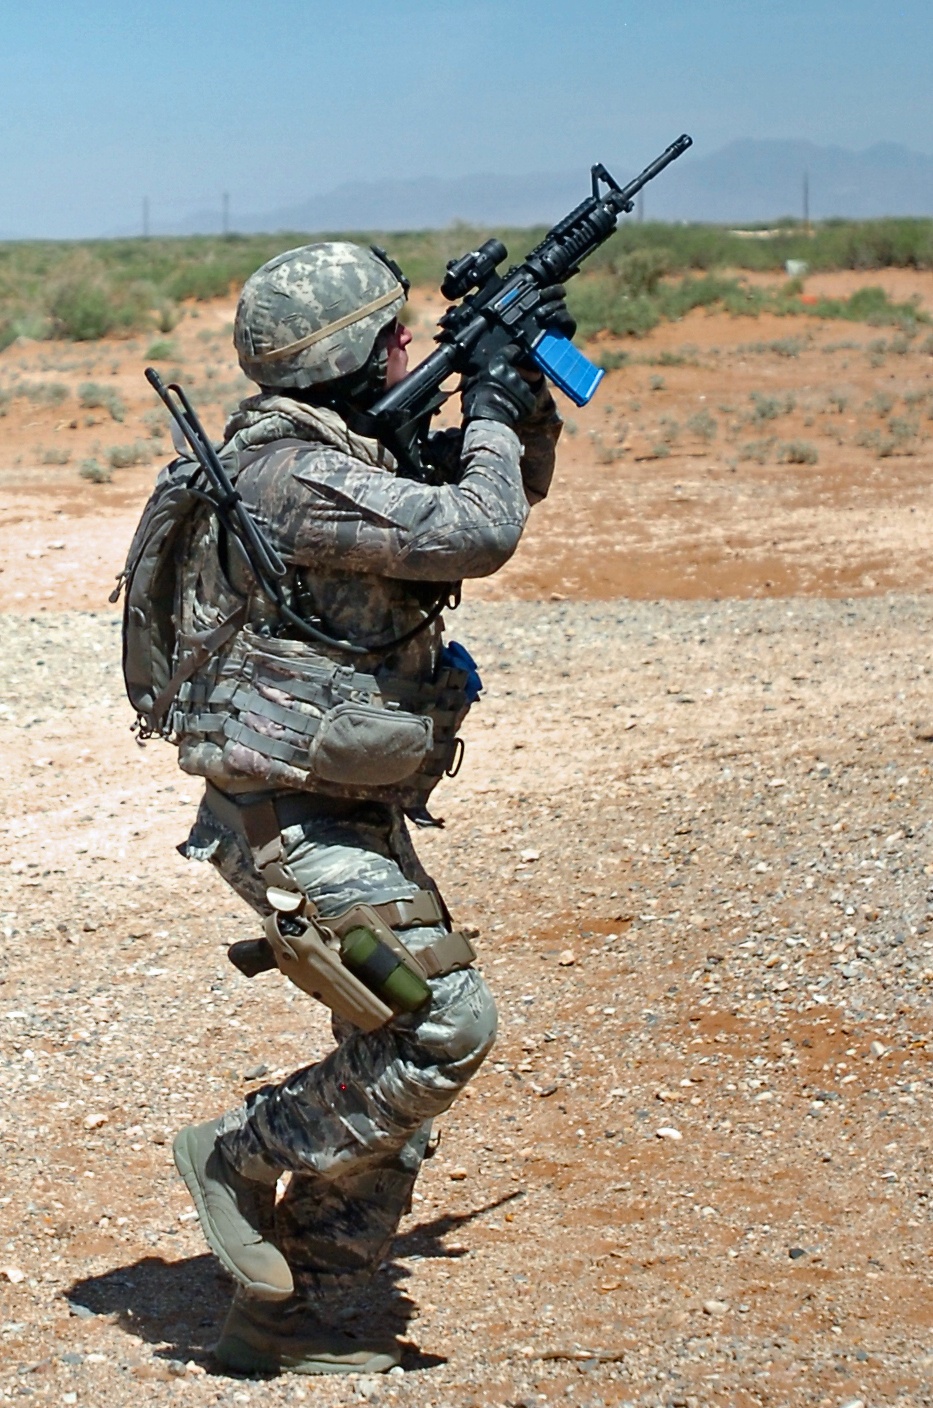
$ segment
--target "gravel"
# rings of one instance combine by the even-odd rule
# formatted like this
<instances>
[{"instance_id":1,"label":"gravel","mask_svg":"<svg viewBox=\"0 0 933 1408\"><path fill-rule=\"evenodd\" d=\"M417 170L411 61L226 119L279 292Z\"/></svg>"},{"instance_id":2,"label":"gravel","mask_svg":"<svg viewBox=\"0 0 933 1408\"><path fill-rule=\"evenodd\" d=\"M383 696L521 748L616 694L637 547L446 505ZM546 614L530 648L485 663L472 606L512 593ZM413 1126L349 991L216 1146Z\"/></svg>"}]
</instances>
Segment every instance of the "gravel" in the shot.
<instances>
[{"instance_id":1,"label":"gravel","mask_svg":"<svg viewBox=\"0 0 933 1408\"><path fill-rule=\"evenodd\" d=\"M472 926L501 1007L502 1037L485 1070L447 1118L372 1304L373 1321L403 1335L405 1373L370 1383L241 1382L216 1374L209 1352L230 1288L204 1247L169 1158L173 1130L236 1103L249 1083L319 1058L329 1045L323 1014L272 974L248 983L225 960L226 945L253 932L249 916L211 873L176 856L200 792L164 745L134 743L120 684L115 619L87 613L0 618L0 742L5 800L0 875L0 1133L7 1175L0 1210L0 1395L115 1405L146 1402L390 1402L394 1404L823 1404L933 1401L933 1357L929 1340L929 1001L933 977L930 746L916 736L928 721L932 598L896 596L853 601L468 603L450 624L479 660L487 691L468 724L465 769L435 797L446 826L417 839L459 922Z\"/></svg>"}]
</instances>

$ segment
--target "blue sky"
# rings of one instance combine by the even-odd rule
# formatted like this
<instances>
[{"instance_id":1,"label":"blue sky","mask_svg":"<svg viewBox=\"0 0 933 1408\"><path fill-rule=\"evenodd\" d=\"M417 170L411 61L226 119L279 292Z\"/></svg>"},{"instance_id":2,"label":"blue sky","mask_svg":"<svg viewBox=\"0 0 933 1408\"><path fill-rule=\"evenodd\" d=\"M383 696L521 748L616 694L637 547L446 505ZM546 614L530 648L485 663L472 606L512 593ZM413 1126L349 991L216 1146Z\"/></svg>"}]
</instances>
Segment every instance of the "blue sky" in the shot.
<instances>
[{"instance_id":1,"label":"blue sky","mask_svg":"<svg viewBox=\"0 0 933 1408\"><path fill-rule=\"evenodd\" d=\"M20 5L4 0L0 63L0 233L60 237L92 235L138 224L143 196L150 198L153 227L215 203L228 190L233 212L271 210L349 180L425 174L565 170L601 160L635 170L684 129L706 154L737 138L801 138L858 149L888 140L933 154L930 54L933 49L933 4L926 0L890 5L867 0L390 0L36 0Z\"/></svg>"}]
</instances>

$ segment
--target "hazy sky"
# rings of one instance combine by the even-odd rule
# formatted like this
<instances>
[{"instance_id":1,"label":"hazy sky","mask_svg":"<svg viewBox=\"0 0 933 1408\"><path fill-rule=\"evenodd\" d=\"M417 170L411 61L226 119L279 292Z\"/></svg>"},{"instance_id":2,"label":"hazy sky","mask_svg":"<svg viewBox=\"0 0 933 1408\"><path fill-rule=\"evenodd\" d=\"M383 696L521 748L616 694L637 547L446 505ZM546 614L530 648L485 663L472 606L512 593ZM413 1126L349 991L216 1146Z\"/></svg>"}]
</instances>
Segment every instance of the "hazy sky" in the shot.
<instances>
[{"instance_id":1,"label":"hazy sky","mask_svg":"<svg viewBox=\"0 0 933 1408\"><path fill-rule=\"evenodd\" d=\"M143 196L150 197L153 228L230 197L232 211L262 211L289 204L348 180L423 174L563 170L601 160L636 170L684 129L706 154L737 138L803 138L857 149L888 140L933 153L930 57L933 47L932 0L888 4L875 0L382 0L63 0L0 1L0 235L79 236L138 225Z\"/></svg>"}]
</instances>

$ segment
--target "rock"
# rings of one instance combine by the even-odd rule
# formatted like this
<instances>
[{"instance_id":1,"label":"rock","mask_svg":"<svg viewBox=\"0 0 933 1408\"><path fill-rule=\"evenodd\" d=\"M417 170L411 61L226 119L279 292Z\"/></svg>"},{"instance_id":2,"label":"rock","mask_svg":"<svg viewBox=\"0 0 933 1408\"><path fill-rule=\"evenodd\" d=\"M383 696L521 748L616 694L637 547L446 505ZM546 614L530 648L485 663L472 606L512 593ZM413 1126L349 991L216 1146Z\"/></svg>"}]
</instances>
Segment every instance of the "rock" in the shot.
<instances>
[{"instance_id":1,"label":"rock","mask_svg":"<svg viewBox=\"0 0 933 1408\"><path fill-rule=\"evenodd\" d=\"M790 1259L795 1260L802 1258L807 1254L806 1249L799 1247L791 1247L788 1253Z\"/></svg>"},{"instance_id":2,"label":"rock","mask_svg":"<svg viewBox=\"0 0 933 1408\"><path fill-rule=\"evenodd\" d=\"M10 1282L15 1285L22 1283L25 1279L25 1273L17 1267L11 1266L0 1268L0 1273Z\"/></svg>"},{"instance_id":3,"label":"rock","mask_svg":"<svg viewBox=\"0 0 933 1408\"><path fill-rule=\"evenodd\" d=\"M450 1170L448 1176L451 1181L462 1181L468 1178L467 1169L459 1168L454 1169Z\"/></svg>"},{"instance_id":4,"label":"rock","mask_svg":"<svg viewBox=\"0 0 933 1408\"><path fill-rule=\"evenodd\" d=\"M94 1113L85 1117L83 1123L85 1128L89 1130L97 1129L108 1123L109 1119L108 1115L104 1113Z\"/></svg>"},{"instance_id":5,"label":"rock","mask_svg":"<svg viewBox=\"0 0 933 1408\"><path fill-rule=\"evenodd\" d=\"M705 1314L716 1317L724 1315L729 1311L730 1307L729 1303L719 1300L711 1299L704 1302L702 1307Z\"/></svg>"},{"instance_id":6,"label":"rock","mask_svg":"<svg viewBox=\"0 0 933 1408\"><path fill-rule=\"evenodd\" d=\"M574 951L567 949L561 952L558 957L558 962L560 966L573 966L576 961Z\"/></svg>"},{"instance_id":7,"label":"rock","mask_svg":"<svg viewBox=\"0 0 933 1408\"><path fill-rule=\"evenodd\" d=\"M95 1312L81 1304L70 1300L67 1302L70 1313L75 1317L82 1320L87 1320L95 1318Z\"/></svg>"},{"instance_id":8,"label":"rock","mask_svg":"<svg viewBox=\"0 0 933 1408\"><path fill-rule=\"evenodd\" d=\"M870 1044L870 1052L875 1058L879 1058L886 1054L886 1048L880 1041L876 1040Z\"/></svg>"},{"instance_id":9,"label":"rock","mask_svg":"<svg viewBox=\"0 0 933 1408\"><path fill-rule=\"evenodd\" d=\"M243 1080L252 1080L260 1078L268 1073L269 1069L267 1064L260 1062L243 1073Z\"/></svg>"},{"instance_id":10,"label":"rock","mask_svg":"<svg viewBox=\"0 0 933 1408\"><path fill-rule=\"evenodd\" d=\"M540 851L535 849L525 849L520 854L520 858L523 863L531 863L540 859Z\"/></svg>"},{"instance_id":11,"label":"rock","mask_svg":"<svg viewBox=\"0 0 933 1408\"><path fill-rule=\"evenodd\" d=\"M673 1127L662 1127L656 1130L656 1138L674 1141L679 1141L683 1138L680 1131Z\"/></svg>"}]
</instances>

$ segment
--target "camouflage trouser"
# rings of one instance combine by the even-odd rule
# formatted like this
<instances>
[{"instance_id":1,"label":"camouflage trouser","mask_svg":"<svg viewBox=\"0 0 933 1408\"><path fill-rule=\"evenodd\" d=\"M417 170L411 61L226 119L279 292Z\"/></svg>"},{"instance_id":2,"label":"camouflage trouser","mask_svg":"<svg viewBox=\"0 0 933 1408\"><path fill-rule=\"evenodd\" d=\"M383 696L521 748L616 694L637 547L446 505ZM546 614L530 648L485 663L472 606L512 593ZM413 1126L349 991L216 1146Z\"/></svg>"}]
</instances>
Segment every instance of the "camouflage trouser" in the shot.
<instances>
[{"instance_id":1,"label":"camouflage trouser","mask_svg":"<svg viewBox=\"0 0 933 1408\"><path fill-rule=\"evenodd\" d=\"M444 1111L478 1068L495 1041L496 1010L485 980L472 968L430 980L431 1002L416 1013L400 1016L376 1031L364 1033L347 1023L333 1022L338 1045L324 1060L298 1070L281 1084L264 1086L222 1119L219 1136L225 1154L243 1175L272 1182L282 1172L292 1175L276 1210L276 1239L291 1266L299 1296L323 1307L352 1296L366 1285L388 1249L418 1173L433 1117ZM316 815L281 832L286 862L297 883L325 918L361 901L376 904L405 899L431 884L416 857L401 812L381 806L365 804L349 818ZM210 859L231 886L259 913L269 913L264 890L246 843L223 826L203 803L184 853L197 859ZM441 926L406 929L405 944L416 952L446 931Z\"/></svg>"}]
</instances>

